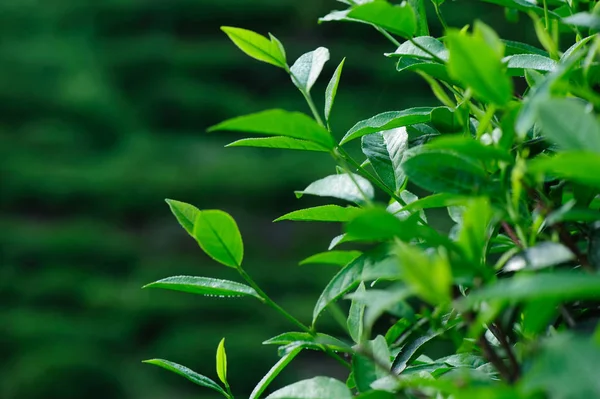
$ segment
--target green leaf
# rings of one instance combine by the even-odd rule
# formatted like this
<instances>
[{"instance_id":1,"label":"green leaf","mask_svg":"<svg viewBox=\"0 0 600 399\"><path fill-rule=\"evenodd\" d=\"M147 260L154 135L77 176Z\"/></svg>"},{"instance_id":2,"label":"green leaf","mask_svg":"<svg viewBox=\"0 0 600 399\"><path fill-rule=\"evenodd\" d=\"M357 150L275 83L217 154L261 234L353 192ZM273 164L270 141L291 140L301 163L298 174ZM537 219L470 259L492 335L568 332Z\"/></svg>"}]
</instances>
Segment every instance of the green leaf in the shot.
<instances>
[{"instance_id":1,"label":"green leaf","mask_svg":"<svg viewBox=\"0 0 600 399\"><path fill-rule=\"evenodd\" d=\"M514 9L527 13L534 11L537 15L542 16L544 15L544 9L527 0L483 0L486 2L502 6L507 8ZM558 15L553 12L549 10L548 15L554 18L558 18Z\"/></svg>"},{"instance_id":2,"label":"green leaf","mask_svg":"<svg viewBox=\"0 0 600 399\"><path fill-rule=\"evenodd\" d=\"M514 161L509 152L490 145L485 145L479 141L470 137L466 137L461 134L459 135L446 135L434 138L426 144L428 149L437 149L454 151L462 156L466 156L475 160L479 160L489 163L489 161L501 161L511 163Z\"/></svg>"},{"instance_id":3,"label":"green leaf","mask_svg":"<svg viewBox=\"0 0 600 399\"><path fill-rule=\"evenodd\" d=\"M525 43L507 40L502 40L505 46L505 54L508 56L519 54L535 54L540 55L545 57L549 56L547 52L543 50Z\"/></svg>"},{"instance_id":4,"label":"green leaf","mask_svg":"<svg viewBox=\"0 0 600 399\"><path fill-rule=\"evenodd\" d=\"M299 263L300 265L311 264L326 264L340 266L344 266L353 261L357 258L363 254L359 251L329 251L313 255L303 260Z\"/></svg>"},{"instance_id":5,"label":"green leaf","mask_svg":"<svg viewBox=\"0 0 600 399\"><path fill-rule=\"evenodd\" d=\"M440 40L437 39L430 36L421 36L413 39L416 44L420 47L418 47L411 41L406 41L400 45L394 53L386 53L385 55L389 57L408 57L421 59L431 61L435 61L431 54L433 54L442 60L447 62L449 54L448 51ZM423 47L427 52L422 49Z\"/></svg>"},{"instance_id":6,"label":"green leaf","mask_svg":"<svg viewBox=\"0 0 600 399\"><path fill-rule=\"evenodd\" d=\"M302 91L308 94L321 73L325 64L329 59L330 56L328 48L320 47L315 50L304 54L297 59L290 69L292 80L295 85Z\"/></svg>"},{"instance_id":7,"label":"green leaf","mask_svg":"<svg viewBox=\"0 0 600 399\"><path fill-rule=\"evenodd\" d=\"M301 381L290 385L278 390L264 399L347 399L352 399L352 393L343 382L327 377L316 377L311 379Z\"/></svg>"},{"instance_id":8,"label":"green leaf","mask_svg":"<svg viewBox=\"0 0 600 399\"><path fill-rule=\"evenodd\" d=\"M512 82L504 70L500 54L486 42L485 38L478 34L468 35L455 30L449 30L445 41L450 53L448 68L450 76L470 87L478 97L485 101L493 103L499 106L504 106L512 99Z\"/></svg>"},{"instance_id":9,"label":"green leaf","mask_svg":"<svg viewBox=\"0 0 600 399\"><path fill-rule=\"evenodd\" d=\"M227 358L225 348L225 337L220 342L217 349L216 358L216 368L217 374L220 380L225 384L227 384Z\"/></svg>"},{"instance_id":10,"label":"green leaf","mask_svg":"<svg viewBox=\"0 0 600 399\"><path fill-rule=\"evenodd\" d=\"M214 390L220 393L227 398L229 397L227 393L215 382L209 378L205 376L199 374L193 371L188 368L178 364L166 360L160 359L153 359L142 361L145 363L155 365L163 368L184 377L194 383L200 386L206 387Z\"/></svg>"},{"instance_id":11,"label":"green leaf","mask_svg":"<svg viewBox=\"0 0 600 399\"><path fill-rule=\"evenodd\" d=\"M399 270L396 257L390 256L387 247L383 246L364 254L360 257L340 270L330 281L320 296L313 311L313 326L323 310L330 304L349 291L356 288L362 282L366 282L381 279L393 279L399 277Z\"/></svg>"},{"instance_id":12,"label":"green leaf","mask_svg":"<svg viewBox=\"0 0 600 399\"><path fill-rule=\"evenodd\" d=\"M209 132L226 130L247 132L266 135L290 137L313 142L319 144L328 149L332 149L335 145L329 132L323 127L316 123L313 119L302 113L294 112L290 112L278 109L274 109L253 114L242 116L227 120L209 128Z\"/></svg>"},{"instance_id":13,"label":"green leaf","mask_svg":"<svg viewBox=\"0 0 600 399\"><path fill-rule=\"evenodd\" d=\"M284 215L274 220L276 222L285 220L300 221L310 221L333 222L346 222L351 220L360 212L360 208L348 206L347 207L343 207L336 205L326 205L294 211Z\"/></svg>"},{"instance_id":14,"label":"green leaf","mask_svg":"<svg viewBox=\"0 0 600 399\"><path fill-rule=\"evenodd\" d=\"M372 24L373 25L384 29L390 32L406 38L412 37L415 33L417 28L417 21L414 13L411 7L406 4L396 6L384 1L375 1L352 8L347 17Z\"/></svg>"},{"instance_id":15,"label":"green leaf","mask_svg":"<svg viewBox=\"0 0 600 399\"><path fill-rule=\"evenodd\" d=\"M386 185L395 192L399 190L403 185L405 178L401 165L405 152L408 147L408 135L405 127L394 129L367 135L362 137L362 151L369 160L373 168L377 174Z\"/></svg>"},{"instance_id":16,"label":"green leaf","mask_svg":"<svg viewBox=\"0 0 600 399\"><path fill-rule=\"evenodd\" d=\"M425 0L408 0L408 3L413 10L417 18L417 23L416 36L425 36L429 35L429 31L426 11Z\"/></svg>"},{"instance_id":17,"label":"green leaf","mask_svg":"<svg viewBox=\"0 0 600 399\"><path fill-rule=\"evenodd\" d=\"M521 386L523 391L529 393L543 391L552 399L572 399L600 397L600 382L597 376L597 363L600 356L600 348L589 338L562 333L551 336L542 344L541 352L534 357L532 366L523 377Z\"/></svg>"},{"instance_id":18,"label":"green leaf","mask_svg":"<svg viewBox=\"0 0 600 399\"><path fill-rule=\"evenodd\" d=\"M435 208L442 208L450 206L463 205L468 200L467 197L459 196L455 194L445 193L441 193L439 194L434 194L417 200L408 204L402 208L399 212L406 211L411 211Z\"/></svg>"},{"instance_id":19,"label":"green leaf","mask_svg":"<svg viewBox=\"0 0 600 399\"><path fill-rule=\"evenodd\" d=\"M410 181L427 190L434 192L443 192L459 194L473 194L487 191L491 189L489 180L486 172L479 164L475 163L468 158L462 157L453 153L438 150L436 151L424 151L404 161L402 167Z\"/></svg>"},{"instance_id":20,"label":"green leaf","mask_svg":"<svg viewBox=\"0 0 600 399\"><path fill-rule=\"evenodd\" d=\"M173 276L146 285L142 288L158 288L184 292L200 295L226 297L253 296L262 300L258 293L252 288L246 285L232 281L208 278L204 277L180 276Z\"/></svg>"},{"instance_id":21,"label":"green leaf","mask_svg":"<svg viewBox=\"0 0 600 399\"><path fill-rule=\"evenodd\" d=\"M356 397L356 399L397 399L396 395L390 392L378 390L377 391L373 390L372 391L366 392L361 394Z\"/></svg>"},{"instance_id":22,"label":"green leaf","mask_svg":"<svg viewBox=\"0 0 600 399\"><path fill-rule=\"evenodd\" d=\"M398 72L409 71L420 72L437 79L454 84L456 81L449 76L446 66L437 62L427 61L418 58L404 57L400 57L397 64L396 69Z\"/></svg>"},{"instance_id":23,"label":"green leaf","mask_svg":"<svg viewBox=\"0 0 600 399\"><path fill-rule=\"evenodd\" d=\"M398 257L399 257L403 279L413 290L416 294L426 301L434 305L442 304L450 301L451 297L452 274L449 262L446 256L439 254L428 255L417 247L400 242L396 243Z\"/></svg>"},{"instance_id":24,"label":"green leaf","mask_svg":"<svg viewBox=\"0 0 600 399\"><path fill-rule=\"evenodd\" d=\"M441 334L441 332L435 331L431 331L423 335L419 336L413 341L409 344L404 346L401 351L396 357L393 362L392 370L395 374L399 374L403 372L407 367L411 360L416 358L422 347L427 343Z\"/></svg>"},{"instance_id":25,"label":"green leaf","mask_svg":"<svg viewBox=\"0 0 600 399\"><path fill-rule=\"evenodd\" d=\"M388 348L386 340L383 336L378 335L374 340L368 341L360 345L357 351L358 352L352 359L352 369L357 388L359 392L365 392L370 390L373 382L388 375L391 367L390 352Z\"/></svg>"},{"instance_id":26,"label":"green leaf","mask_svg":"<svg viewBox=\"0 0 600 399\"><path fill-rule=\"evenodd\" d=\"M258 138L249 138L238 140L227 145L226 147L253 147L266 148L283 149L322 152L329 152L329 149L317 143L289 137L277 136L272 137Z\"/></svg>"},{"instance_id":27,"label":"green leaf","mask_svg":"<svg viewBox=\"0 0 600 399\"><path fill-rule=\"evenodd\" d=\"M329 335L321 333L312 334L304 332L286 332L263 342L264 345L288 345L293 344L293 346L300 346L307 348L318 349L323 346L335 351L347 352L351 352L351 348L349 345L338 339Z\"/></svg>"},{"instance_id":28,"label":"green leaf","mask_svg":"<svg viewBox=\"0 0 600 399\"><path fill-rule=\"evenodd\" d=\"M495 216L492 208L490 199L485 197L471 198L466 205L466 208L462 215L462 224L458 238L458 243L463 249L463 253L466 258L479 269L486 269L485 264L485 256L486 252L495 222Z\"/></svg>"},{"instance_id":29,"label":"green leaf","mask_svg":"<svg viewBox=\"0 0 600 399\"><path fill-rule=\"evenodd\" d=\"M354 342L359 343L363 342L364 322L364 314L366 305L360 303L354 300L352 300L347 320L347 325L349 333ZM365 287L364 282L361 282L355 293L363 293L366 291Z\"/></svg>"},{"instance_id":30,"label":"green leaf","mask_svg":"<svg viewBox=\"0 0 600 399\"><path fill-rule=\"evenodd\" d=\"M575 259L575 255L566 247L560 243L550 242L541 242L533 246L528 248L507 261L503 269L506 272L512 272L522 270L536 270L561 264Z\"/></svg>"},{"instance_id":31,"label":"green leaf","mask_svg":"<svg viewBox=\"0 0 600 399\"><path fill-rule=\"evenodd\" d=\"M306 194L327 197L333 197L361 204L374 198L374 189L370 182L361 176L356 174L351 175L345 174L339 174L337 175L331 175L311 183L307 188L302 191L296 191L297 199Z\"/></svg>"},{"instance_id":32,"label":"green leaf","mask_svg":"<svg viewBox=\"0 0 600 399\"><path fill-rule=\"evenodd\" d=\"M494 301L512 303L544 299L553 302L560 302L600 298L600 276L570 272L555 272L539 274L518 275L508 279L502 279L493 284L472 292L466 297L457 302L457 306L463 309L471 308L476 304L483 301Z\"/></svg>"},{"instance_id":33,"label":"green leaf","mask_svg":"<svg viewBox=\"0 0 600 399\"><path fill-rule=\"evenodd\" d=\"M545 72L553 71L557 66L557 62L548 57L536 54L516 54L518 55L507 56L502 60L508 69L508 73L512 76L524 76L524 70L528 69Z\"/></svg>"},{"instance_id":34,"label":"green leaf","mask_svg":"<svg viewBox=\"0 0 600 399\"><path fill-rule=\"evenodd\" d=\"M261 380L256 386L250 395L249 399L258 399L265 390L269 385L289 363L302 351L301 346L290 351L283 356L269 371Z\"/></svg>"},{"instance_id":35,"label":"green leaf","mask_svg":"<svg viewBox=\"0 0 600 399\"><path fill-rule=\"evenodd\" d=\"M415 233L416 221L415 217L405 220L401 220L385 210L380 208L369 208L362 211L346 225L345 229L347 234L355 240L368 241L384 241L397 237L403 240L409 240L414 238Z\"/></svg>"},{"instance_id":36,"label":"green leaf","mask_svg":"<svg viewBox=\"0 0 600 399\"><path fill-rule=\"evenodd\" d=\"M577 151L559 153L552 157L538 157L532 160L528 164L528 170L533 173L545 173L599 189L600 189L600 173L590 173L590 171L600 170L600 155L596 153Z\"/></svg>"},{"instance_id":37,"label":"green leaf","mask_svg":"<svg viewBox=\"0 0 600 399\"><path fill-rule=\"evenodd\" d=\"M562 19L562 22L571 25L579 27L588 28L594 30L600 30L600 16L596 13L580 12Z\"/></svg>"},{"instance_id":38,"label":"green leaf","mask_svg":"<svg viewBox=\"0 0 600 399\"><path fill-rule=\"evenodd\" d=\"M369 134L415 124L429 122L431 112L436 108L432 107L417 107L408 109L401 111L390 111L379 114L369 119L361 121L356 124L349 130L341 141L340 145L346 144L350 141L363 136Z\"/></svg>"},{"instance_id":39,"label":"green leaf","mask_svg":"<svg viewBox=\"0 0 600 399\"><path fill-rule=\"evenodd\" d=\"M193 237L194 223L198 213L200 212L198 208L186 203L169 199L165 200L170 207L171 211L178 221L183 228L187 231L189 235Z\"/></svg>"},{"instance_id":40,"label":"green leaf","mask_svg":"<svg viewBox=\"0 0 600 399\"><path fill-rule=\"evenodd\" d=\"M259 34L249 30L239 28L223 26L221 28L235 44L239 48L250 57L285 69L287 66L285 52L282 45L275 37L271 35L271 40Z\"/></svg>"},{"instance_id":41,"label":"green leaf","mask_svg":"<svg viewBox=\"0 0 600 399\"><path fill-rule=\"evenodd\" d=\"M600 125L593 113L587 112L584 104L578 100L570 99L548 99L538 104L537 108L539 121L543 133L546 138L557 144L564 150L573 150L588 151L600 153Z\"/></svg>"},{"instance_id":42,"label":"green leaf","mask_svg":"<svg viewBox=\"0 0 600 399\"><path fill-rule=\"evenodd\" d=\"M235 221L229 214L219 210L203 210L198 214L194 224L193 236L206 254L223 265L235 268L240 267L242 263L244 250L241 234Z\"/></svg>"},{"instance_id":43,"label":"green leaf","mask_svg":"<svg viewBox=\"0 0 600 399\"><path fill-rule=\"evenodd\" d=\"M340 63L336 69L333 75L326 88L325 97L325 102L324 113L326 122L328 123L330 118L331 112L333 107L342 73L343 68L345 61L345 57Z\"/></svg>"}]
</instances>

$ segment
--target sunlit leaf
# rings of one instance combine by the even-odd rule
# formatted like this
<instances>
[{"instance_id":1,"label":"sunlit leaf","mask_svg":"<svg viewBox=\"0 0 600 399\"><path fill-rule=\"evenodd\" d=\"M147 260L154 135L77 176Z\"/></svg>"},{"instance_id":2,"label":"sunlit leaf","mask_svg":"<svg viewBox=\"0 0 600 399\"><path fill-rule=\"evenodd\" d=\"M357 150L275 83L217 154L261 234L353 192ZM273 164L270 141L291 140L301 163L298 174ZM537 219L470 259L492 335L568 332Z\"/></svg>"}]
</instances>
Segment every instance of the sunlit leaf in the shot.
<instances>
[{"instance_id":1,"label":"sunlit leaf","mask_svg":"<svg viewBox=\"0 0 600 399\"><path fill-rule=\"evenodd\" d=\"M290 351L283 356L269 371L261 380L256 386L250 395L248 399L258 399L261 395L266 389L269 385L290 362L302 351L301 346Z\"/></svg>"},{"instance_id":2,"label":"sunlit leaf","mask_svg":"<svg viewBox=\"0 0 600 399\"><path fill-rule=\"evenodd\" d=\"M415 15L412 9L408 4L394 5L384 1L375 1L352 8L347 17L369 23L406 38L413 36L416 31L417 23Z\"/></svg>"},{"instance_id":3,"label":"sunlit leaf","mask_svg":"<svg viewBox=\"0 0 600 399\"><path fill-rule=\"evenodd\" d=\"M219 378L223 383L227 384L227 357L225 347L225 337L220 342L217 349L216 358L216 368L217 374Z\"/></svg>"},{"instance_id":4,"label":"sunlit leaf","mask_svg":"<svg viewBox=\"0 0 600 399\"><path fill-rule=\"evenodd\" d=\"M328 48L320 47L315 50L304 54L297 59L290 69L293 83L301 90L308 94L312 87L320 75L325 64L329 59L330 56Z\"/></svg>"},{"instance_id":5,"label":"sunlit leaf","mask_svg":"<svg viewBox=\"0 0 600 399\"><path fill-rule=\"evenodd\" d=\"M221 28L235 44L239 48L245 53L251 57L256 59L282 68L286 68L286 59L285 52L282 45L275 37L271 35L271 40L259 34L249 30L239 28L222 26Z\"/></svg>"},{"instance_id":6,"label":"sunlit leaf","mask_svg":"<svg viewBox=\"0 0 600 399\"><path fill-rule=\"evenodd\" d=\"M313 264L327 264L339 266L344 266L353 261L357 258L362 254L360 251L329 251L313 255L303 260L299 263L300 265Z\"/></svg>"},{"instance_id":7,"label":"sunlit leaf","mask_svg":"<svg viewBox=\"0 0 600 399\"><path fill-rule=\"evenodd\" d=\"M202 210L197 216L194 225L193 235L200 246L210 257L226 266L233 267L240 267L243 259L244 249L241 235L235 220L228 214L219 210Z\"/></svg>"},{"instance_id":8,"label":"sunlit leaf","mask_svg":"<svg viewBox=\"0 0 600 399\"><path fill-rule=\"evenodd\" d=\"M349 345L338 339L329 335L321 333L317 333L313 335L305 332L287 332L264 341L263 344L268 345L287 345L292 344L295 346L301 346L307 348L319 348L323 346L336 351L350 352L351 348Z\"/></svg>"},{"instance_id":9,"label":"sunlit leaf","mask_svg":"<svg viewBox=\"0 0 600 399\"><path fill-rule=\"evenodd\" d=\"M329 152L329 149L319 144L310 141L281 136L274 136L272 137L240 139L229 144L225 147L255 147L264 148L283 149L322 152Z\"/></svg>"},{"instance_id":10,"label":"sunlit leaf","mask_svg":"<svg viewBox=\"0 0 600 399\"><path fill-rule=\"evenodd\" d=\"M178 221L183 228L187 231L189 235L193 237L194 223L199 212L199 209L189 204L182 202L169 199L165 200L170 207L171 211Z\"/></svg>"},{"instance_id":11,"label":"sunlit leaf","mask_svg":"<svg viewBox=\"0 0 600 399\"><path fill-rule=\"evenodd\" d=\"M363 342L364 323L364 319L365 305L356 301L352 300L347 320L347 325L349 333L354 342L359 343ZM361 282L355 293L363 293L366 291L365 287L364 282Z\"/></svg>"},{"instance_id":12,"label":"sunlit leaf","mask_svg":"<svg viewBox=\"0 0 600 399\"><path fill-rule=\"evenodd\" d=\"M226 397L228 397L227 393L215 382L209 378L205 376L199 374L186 367L183 366L176 363L161 359L153 359L144 361L144 363L155 365L163 368L184 377L194 383L200 386L206 387L212 389Z\"/></svg>"},{"instance_id":13,"label":"sunlit leaf","mask_svg":"<svg viewBox=\"0 0 600 399\"><path fill-rule=\"evenodd\" d=\"M363 203L374 198L374 189L370 182L361 176L354 174L352 176L348 174L339 174L337 175L331 175L311 183L307 188L302 191L297 191L295 195L299 198L306 194L327 197L333 197L357 203Z\"/></svg>"},{"instance_id":14,"label":"sunlit leaf","mask_svg":"<svg viewBox=\"0 0 600 399\"><path fill-rule=\"evenodd\" d=\"M548 242L541 242L512 257L507 261L503 269L506 273L526 269L535 270L557 265L570 261L575 259L575 255L566 247L560 243Z\"/></svg>"},{"instance_id":15,"label":"sunlit leaf","mask_svg":"<svg viewBox=\"0 0 600 399\"><path fill-rule=\"evenodd\" d=\"M557 67L557 62L547 57L536 54L518 54L505 57L502 61L503 61L508 69L509 74L515 76L524 76L524 70L528 69L545 72L553 71Z\"/></svg>"},{"instance_id":16,"label":"sunlit leaf","mask_svg":"<svg viewBox=\"0 0 600 399\"><path fill-rule=\"evenodd\" d=\"M276 222L285 220L300 221L310 221L333 222L346 222L351 220L360 212L360 208L348 206L347 207L343 207L336 205L325 205L316 207L299 210L288 213L274 220Z\"/></svg>"},{"instance_id":17,"label":"sunlit leaf","mask_svg":"<svg viewBox=\"0 0 600 399\"><path fill-rule=\"evenodd\" d=\"M278 390L266 397L265 399L348 399L352 399L352 393L343 382L327 377L317 377L300 381Z\"/></svg>"},{"instance_id":18,"label":"sunlit leaf","mask_svg":"<svg viewBox=\"0 0 600 399\"><path fill-rule=\"evenodd\" d=\"M405 127L394 129L367 135L362 137L362 151L366 155L375 171L385 184L395 192L401 188L404 182L405 178L401 165L405 152L408 147L408 135Z\"/></svg>"},{"instance_id":19,"label":"sunlit leaf","mask_svg":"<svg viewBox=\"0 0 600 399\"><path fill-rule=\"evenodd\" d=\"M382 241L397 237L403 240L409 240L415 236L414 230L416 225L415 218L405 220L401 220L385 210L380 208L372 208L363 210L347 224L345 229L347 234L354 239L368 241Z\"/></svg>"},{"instance_id":20,"label":"sunlit leaf","mask_svg":"<svg viewBox=\"0 0 600 399\"><path fill-rule=\"evenodd\" d=\"M243 284L231 281L203 277L181 276L173 276L148 284L142 288L158 288L185 292L199 295L225 297L253 296L262 299L253 288Z\"/></svg>"},{"instance_id":21,"label":"sunlit leaf","mask_svg":"<svg viewBox=\"0 0 600 399\"><path fill-rule=\"evenodd\" d=\"M336 69L333 75L326 88L325 97L325 106L324 111L325 119L328 123L335 100L345 60L345 57L340 63Z\"/></svg>"}]
</instances>

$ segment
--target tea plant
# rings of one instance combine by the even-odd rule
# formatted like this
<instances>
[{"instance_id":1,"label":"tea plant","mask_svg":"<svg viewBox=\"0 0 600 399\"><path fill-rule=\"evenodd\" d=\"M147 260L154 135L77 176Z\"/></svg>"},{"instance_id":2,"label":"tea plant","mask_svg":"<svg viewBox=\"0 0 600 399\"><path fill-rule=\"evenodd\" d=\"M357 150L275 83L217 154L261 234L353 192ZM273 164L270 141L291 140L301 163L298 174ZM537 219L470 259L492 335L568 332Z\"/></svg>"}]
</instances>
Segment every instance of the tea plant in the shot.
<instances>
[{"instance_id":1,"label":"tea plant","mask_svg":"<svg viewBox=\"0 0 600 399\"><path fill-rule=\"evenodd\" d=\"M540 5L524 0L486 0L506 9L506 16L530 18L539 41L539 46L504 40L480 20L461 28L448 27L443 17L444 0L413 0L400 4L377 0L340 0L348 8L328 14L320 20L358 22L375 28L391 42L398 72L417 74L426 81L441 104L384 112L357 123L341 137L329 121L345 62L341 61L325 90L325 110L315 107L312 89L330 55L323 46L301 56L289 67L284 46L277 38L238 28L221 28L245 54L283 70L305 98L312 115L275 109L231 119L212 127L209 131L242 131L267 137L242 139L229 145L319 152L336 160L337 170L295 194L343 199L349 206L325 205L291 212L276 220L342 222L345 233L332 239L328 251L311 256L300 263L333 264L340 268L317 300L310 323L302 322L273 301L257 284L243 265L244 243L233 217L219 210L201 210L180 201L166 200L179 223L210 257L237 272L244 283L200 277L176 276L146 286L225 297L254 297L288 320L292 330L264 342L278 347L281 358L257 385L249 398L263 398L273 380L302 350L318 350L349 368L346 382L323 376L298 382L270 393L268 399L425 398L600 398L600 330L597 326L600 313L600 133L599 54L600 4L592 0L544 0ZM146 361L177 373L230 399L235 396L228 383L225 347L222 341L217 350L216 369L221 384L175 363L158 359ZM319 332L319 316L328 308L340 316L340 301L350 301L347 320L339 321L347 336L335 337ZM435 230L428 221L432 208L445 208L454 224L448 233ZM445 30L444 38L430 37L425 8L431 6ZM360 141L364 159L354 159L345 148ZM432 356L428 344L444 342L443 356ZM383 314L394 316L397 321L380 332ZM427 193L419 198L407 189L408 184ZM344 244L349 248L360 242L364 251L337 249ZM389 200L385 205L375 199L376 189Z\"/></svg>"}]
</instances>

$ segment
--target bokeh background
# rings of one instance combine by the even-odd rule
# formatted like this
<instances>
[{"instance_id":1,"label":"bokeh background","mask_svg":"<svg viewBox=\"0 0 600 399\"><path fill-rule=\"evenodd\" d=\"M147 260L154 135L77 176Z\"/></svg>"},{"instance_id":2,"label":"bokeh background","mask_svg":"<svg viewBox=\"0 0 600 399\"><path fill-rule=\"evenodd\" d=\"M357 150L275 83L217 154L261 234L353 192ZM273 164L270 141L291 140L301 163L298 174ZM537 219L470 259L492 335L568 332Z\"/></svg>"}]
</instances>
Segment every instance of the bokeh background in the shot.
<instances>
[{"instance_id":1,"label":"bokeh background","mask_svg":"<svg viewBox=\"0 0 600 399\"><path fill-rule=\"evenodd\" d=\"M218 26L238 26L276 35L286 46L289 62L318 46L328 46L333 57L312 94L321 107L324 88L339 60L348 57L331 123L339 137L355 122L380 112L436 103L427 87L413 75L395 73L393 61L381 56L395 49L383 38L366 26L341 23L318 25L316 18L344 5L330 0L295 1L291 0L0 0L0 399L113 399L214 398L211 393L163 370L139 363L143 359L158 357L181 363L214 378L214 352L219 339L226 336L233 389L243 398L276 360L276 348L261 346L263 340L294 327L268 309L250 300L222 300L172 292L139 289L143 284L172 275L198 275L236 279L233 271L211 262L176 223L163 199L175 198L203 208L223 208L237 219L246 243L245 267L274 298L302 320L308 320L319 291L336 271L332 267L296 265L304 257L326 249L331 238L339 233L340 226L282 223L272 225L271 221L287 211L325 203L325 199L295 199L293 191L335 170L326 155L222 147L241 135L204 133L207 127L227 118L275 107L309 112L284 71L247 58L228 41ZM475 1L460 1L444 6L450 24L461 25L478 16L512 39L532 36L518 24L506 25L502 9ZM276 385L317 374L334 374L336 366L317 354L306 353L276 381ZM325 331L335 325L326 316L321 323ZM440 27L434 24L431 33L441 35Z\"/></svg>"}]
</instances>

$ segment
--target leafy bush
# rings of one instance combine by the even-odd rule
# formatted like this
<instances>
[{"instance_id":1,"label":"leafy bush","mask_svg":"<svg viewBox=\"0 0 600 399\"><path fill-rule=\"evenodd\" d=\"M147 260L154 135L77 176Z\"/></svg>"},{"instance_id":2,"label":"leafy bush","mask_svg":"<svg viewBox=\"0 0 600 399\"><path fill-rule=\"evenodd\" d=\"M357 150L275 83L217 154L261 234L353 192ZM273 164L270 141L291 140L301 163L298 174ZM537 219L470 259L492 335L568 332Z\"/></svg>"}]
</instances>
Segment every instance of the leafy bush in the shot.
<instances>
[{"instance_id":1,"label":"leafy bush","mask_svg":"<svg viewBox=\"0 0 600 399\"><path fill-rule=\"evenodd\" d=\"M221 28L246 55L284 70L306 100L313 116L276 109L231 119L209 129L257 133L268 137L242 139L229 145L321 152L332 156L338 165L335 173L311 184L295 194L331 197L353 205L329 204L288 213L275 221L343 222L345 232L332 240L328 251L306 258L300 264L329 264L340 268L316 302L311 323L306 325L273 301L243 268L244 245L235 220L224 211L199 209L180 201L166 200L179 223L212 259L237 271L246 284L203 277L177 276L150 283L150 287L225 297L254 297L284 317L296 328L264 342L279 346L280 359L254 389L249 398L260 398L274 379L303 349L319 350L350 370L346 382L319 376L292 384L269 394L267 399L422 398L600 398L600 386L594 371L600 359L600 329L596 329L600 295L600 196L600 124L595 114L600 106L600 96L595 90L599 78L600 8L595 2L544 0L543 6L517 0L488 0L504 7L510 19L522 12L530 17L542 48L501 39L490 27L479 21L460 30L446 26L441 9L443 0L431 1L446 34L441 38L430 37L424 0L395 5L385 1L345 1L347 10L331 12L320 21L351 21L373 26L395 45L397 50L385 56L397 59L397 71L412 71L426 80L442 105L385 112L356 123L337 143L329 121L345 61L340 63L327 86L323 113L314 105L311 90L330 54L323 46L305 54L288 67L284 47L274 35L267 37L241 28ZM157 359L146 361L181 375L228 398L234 398L228 382L224 340L217 349L217 373L221 384L170 361ZM328 309L348 336L336 337L318 331L318 319ZM449 232L434 228L435 209L445 209L453 224ZM345 148L360 139L365 160L356 160ZM562 52L559 39L574 38L572 46ZM375 199L375 187L386 195L387 206ZM338 250L342 243L355 249ZM350 301L347 317L342 307Z\"/></svg>"}]
</instances>

